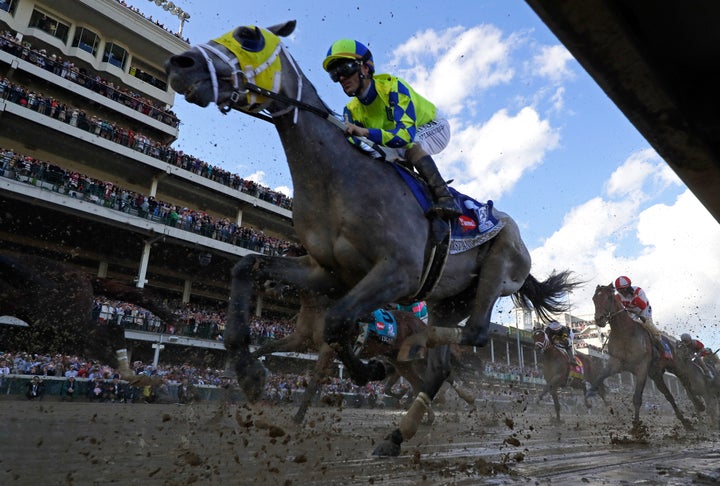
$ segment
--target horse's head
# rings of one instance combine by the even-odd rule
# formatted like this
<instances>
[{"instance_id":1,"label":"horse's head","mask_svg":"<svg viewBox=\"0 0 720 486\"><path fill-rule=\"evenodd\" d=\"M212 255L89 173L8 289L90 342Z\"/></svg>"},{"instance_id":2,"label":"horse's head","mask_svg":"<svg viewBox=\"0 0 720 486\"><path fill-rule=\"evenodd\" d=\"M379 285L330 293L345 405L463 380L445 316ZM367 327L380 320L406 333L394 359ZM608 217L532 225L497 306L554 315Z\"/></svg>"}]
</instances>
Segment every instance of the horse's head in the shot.
<instances>
[{"instance_id":1,"label":"horse's head","mask_svg":"<svg viewBox=\"0 0 720 486\"><path fill-rule=\"evenodd\" d=\"M550 342L545 332L541 327L534 329L532 334L535 345L537 349L542 350L546 349L549 346Z\"/></svg>"},{"instance_id":2,"label":"horse's head","mask_svg":"<svg viewBox=\"0 0 720 486\"><path fill-rule=\"evenodd\" d=\"M297 22L289 21L265 29L255 26L241 26L209 42L195 46L181 54L173 56L166 61L165 66L170 86L178 93L185 96L186 101L205 107L214 101L224 114L234 108L254 113L260 111L268 105L270 100L256 91L247 89L249 85L275 92L279 91L281 78L281 52L283 48L278 36L289 36L293 31Z\"/></svg>"},{"instance_id":3,"label":"horse's head","mask_svg":"<svg viewBox=\"0 0 720 486\"><path fill-rule=\"evenodd\" d=\"M612 316L620 310L618 301L615 297L614 288L612 284L606 286L598 285L593 296L593 301L595 309L595 324L599 327L604 327L609 321Z\"/></svg>"}]
</instances>

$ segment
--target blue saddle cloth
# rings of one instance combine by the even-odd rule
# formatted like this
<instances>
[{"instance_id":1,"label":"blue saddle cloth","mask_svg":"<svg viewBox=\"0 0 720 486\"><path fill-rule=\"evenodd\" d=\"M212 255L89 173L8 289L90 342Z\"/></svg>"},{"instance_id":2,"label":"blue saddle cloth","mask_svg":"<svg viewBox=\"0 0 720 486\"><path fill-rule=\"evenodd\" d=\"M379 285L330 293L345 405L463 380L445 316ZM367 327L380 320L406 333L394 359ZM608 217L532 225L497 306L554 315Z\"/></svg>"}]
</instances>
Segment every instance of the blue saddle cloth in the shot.
<instances>
[{"instance_id":1,"label":"blue saddle cloth","mask_svg":"<svg viewBox=\"0 0 720 486\"><path fill-rule=\"evenodd\" d=\"M484 204L449 187L451 193L462 210L463 214L451 222L451 231L449 253L454 254L463 252L489 241L504 227L504 222L500 222L495 216L493 210L493 203L490 199ZM432 207L432 199L426 184L418 179L404 167L396 163L392 163L405 181L425 213Z\"/></svg>"}]
</instances>

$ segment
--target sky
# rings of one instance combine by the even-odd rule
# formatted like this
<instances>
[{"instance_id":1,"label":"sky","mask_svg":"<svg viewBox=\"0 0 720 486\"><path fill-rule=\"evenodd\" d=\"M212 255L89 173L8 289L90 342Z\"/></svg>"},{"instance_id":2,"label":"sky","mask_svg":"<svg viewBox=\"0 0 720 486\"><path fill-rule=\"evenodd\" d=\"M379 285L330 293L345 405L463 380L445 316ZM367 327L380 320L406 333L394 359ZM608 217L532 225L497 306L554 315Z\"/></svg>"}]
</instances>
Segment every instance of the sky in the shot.
<instances>
[{"instance_id":1,"label":"sky","mask_svg":"<svg viewBox=\"0 0 720 486\"><path fill-rule=\"evenodd\" d=\"M516 220L532 256L532 274L542 281L554 270L570 270L585 284L567 297L574 316L592 319L594 288L624 274L647 292L657 327L675 337L686 331L714 350L720 347L720 301L715 294L720 278L720 225L667 165L523 0L449 0L418 5L380 1L346 2L284 0L240 3L216 0L176 0L175 4L191 15L182 33L193 44L206 42L240 25L268 26L296 19L296 31L282 41L327 104L340 113L348 98L320 67L327 49L338 38L353 38L367 45L373 53L376 71L399 75L438 107L451 122L452 138L447 149L434 157L445 179L454 179L453 187L481 201L491 199L497 207ZM214 107L200 108L177 95L173 109L182 121L175 148L292 196L291 181L279 138L271 124L236 112L223 117ZM180 21L152 3L136 0L127 2L175 31ZM510 298L500 299L492 319L503 324L513 323Z\"/></svg>"}]
</instances>

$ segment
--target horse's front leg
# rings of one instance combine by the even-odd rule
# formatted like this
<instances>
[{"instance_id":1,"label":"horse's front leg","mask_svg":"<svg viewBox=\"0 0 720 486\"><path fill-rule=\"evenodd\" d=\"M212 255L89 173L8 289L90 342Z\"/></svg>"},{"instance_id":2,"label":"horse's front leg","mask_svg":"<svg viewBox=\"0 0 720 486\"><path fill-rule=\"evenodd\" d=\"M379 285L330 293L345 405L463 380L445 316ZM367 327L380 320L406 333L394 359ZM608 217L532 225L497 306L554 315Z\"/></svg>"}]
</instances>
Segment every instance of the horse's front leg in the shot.
<instances>
[{"instance_id":1,"label":"horse's front leg","mask_svg":"<svg viewBox=\"0 0 720 486\"><path fill-rule=\"evenodd\" d=\"M599 392L599 390L604 389L604 382L608 377L617 374L621 368L621 362L611 357L608 361L607 365L604 367L596 378L590 382L590 386L585 393L586 397L589 398L596 396Z\"/></svg>"},{"instance_id":2,"label":"horse's front leg","mask_svg":"<svg viewBox=\"0 0 720 486\"><path fill-rule=\"evenodd\" d=\"M398 262L391 257L382 263L376 266L344 296L336 301L328 310L325 321L324 332L324 341L334 347L340 359L346 367L351 378L357 385L363 385L370 381L378 381L384 379L392 366L373 359L367 364L363 363L352 350L352 334L356 328L356 324L360 318L390 302L397 302L399 298L409 294L411 283L415 281L406 273L397 267Z\"/></svg>"},{"instance_id":3,"label":"horse's front leg","mask_svg":"<svg viewBox=\"0 0 720 486\"><path fill-rule=\"evenodd\" d=\"M255 286L268 280L272 280L293 285L299 288L308 288L311 272L308 258L273 257L258 255L249 255L241 259L233 268L231 274L232 279L227 321L224 336L224 342L229 361L234 365L238 381L248 400L253 403L260 398L264 387L266 371L260 362L250 353L251 335L249 324L251 299Z\"/></svg>"}]
</instances>

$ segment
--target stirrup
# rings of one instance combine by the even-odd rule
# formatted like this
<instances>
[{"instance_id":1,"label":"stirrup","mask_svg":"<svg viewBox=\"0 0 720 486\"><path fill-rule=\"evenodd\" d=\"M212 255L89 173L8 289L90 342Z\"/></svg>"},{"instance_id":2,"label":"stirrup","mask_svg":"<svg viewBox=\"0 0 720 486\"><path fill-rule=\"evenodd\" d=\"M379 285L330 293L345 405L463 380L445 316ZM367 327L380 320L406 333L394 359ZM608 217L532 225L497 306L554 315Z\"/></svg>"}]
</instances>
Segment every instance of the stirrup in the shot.
<instances>
[{"instance_id":1,"label":"stirrup","mask_svg":"<svg viewBox=\"0 0 720 486\"><path fill-rule=\"evenodd\" d=\"M437 217L445 220L449 219L454 220L463 214L460 209L452 198L447 198L446 202L441 200L434 204L426 213L429 217Z\"/></svg>"}]
</instances>

